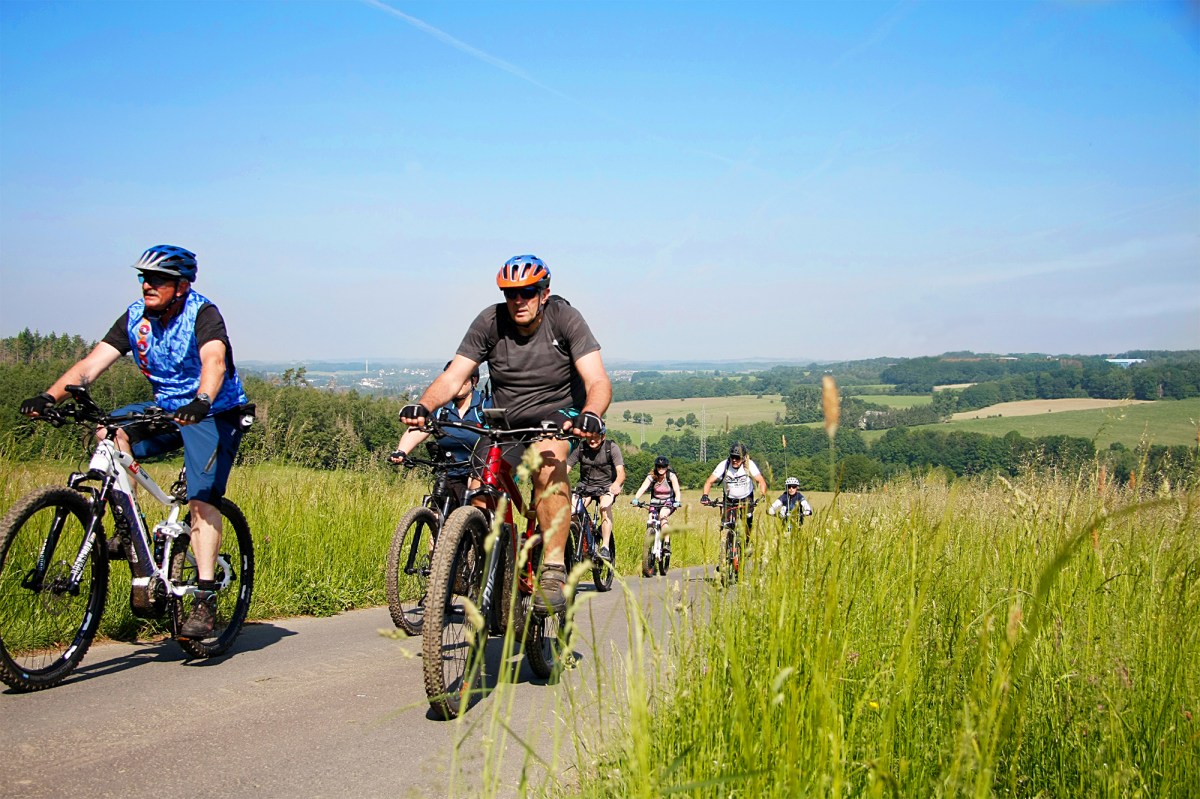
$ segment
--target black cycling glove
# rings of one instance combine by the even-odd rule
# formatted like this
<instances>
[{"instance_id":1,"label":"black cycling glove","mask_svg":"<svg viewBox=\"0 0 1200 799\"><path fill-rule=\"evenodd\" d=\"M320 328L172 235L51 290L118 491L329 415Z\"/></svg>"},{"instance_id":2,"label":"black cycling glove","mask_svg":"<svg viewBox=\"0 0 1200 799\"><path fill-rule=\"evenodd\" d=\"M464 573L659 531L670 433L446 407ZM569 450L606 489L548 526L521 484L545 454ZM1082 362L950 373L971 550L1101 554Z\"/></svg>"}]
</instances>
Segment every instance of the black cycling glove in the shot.
<instances>
[{"instance_id":1,"label":"black cycling glove","mask_svg":"<svg viewBox=\"0 0 1200 799\"><path fill-rule=\"evenodd\" d=\"M590 435L593 434L603 434L605 431L605 427L601 417L592 412L588 411L581 414L575 422L576 429L581 433Z\"/></svg>"},{"instance_id":2,"label":"black cycling glove","mask_svg":"<svg viewBox=\"0 0 1200 799\"><path fill-rule=\"evenodd\" d=\"M700 500L701 504L706 505L710 503L711 501L708 494L703 494Z\"/></svg>"},{"instance_id":3,"label":"black cycling glove","mask_svg":"<svg viewBox=\"0 0 1200 799\"><path fill-rule=\"evenodd\" d=\"M427 418L431 415L429 410L419 403L417 404L410 404L405 406L400 410L399 415L402 418L410 418L414 419L421 418Z\"/></svg>"},{"instance_id":4,"label":"black cycling glove","mask_svg":"<svg viewBox=\"0 0 1200 799\"><path fill-rule=\"evenodd\" d=\"M187 404L177 409L174 415L175 421L181 422L187 424L193 424L201 421L206 418L211 408L211 402L205 400L198 397Z\"/></svg>"},{"instance_id":5,"label":"black cycling glove","mask_svg":"<svg viewBox=\"0 0 1200 799\"><path fill-rule=\"evenodd\" d=\"M56 405L56 399L46 391L36 396L25 400L19 406L19 412L23 415L29 416L33 414L44 415L46 409Z\"/></svg>"},{"instance_id":6,"label":"black cycling glove","mask_svg":"<svg viewBox=\"0 0 1200 799\"><path fill-rule=\"evenodd\" d=\"M391 463L399 465L403 463L408 454L401 450L396 450L389 456L389 460Z\"/></svg>"}]
</instances>

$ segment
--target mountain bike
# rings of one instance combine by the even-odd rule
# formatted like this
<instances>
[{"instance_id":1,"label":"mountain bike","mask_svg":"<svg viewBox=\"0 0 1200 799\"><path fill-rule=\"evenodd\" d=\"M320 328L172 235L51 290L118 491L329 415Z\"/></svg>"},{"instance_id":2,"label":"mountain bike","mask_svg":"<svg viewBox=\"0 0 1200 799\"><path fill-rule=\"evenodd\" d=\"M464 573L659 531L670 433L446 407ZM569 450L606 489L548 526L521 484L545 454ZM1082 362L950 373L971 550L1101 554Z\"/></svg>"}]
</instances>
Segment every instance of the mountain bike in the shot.
<instances>
[{"instance_id":1,"label":"mountain bike","mask_svg":"<svg viewBox=\"0 0 1200 799\"><path fill-rule=\"evenodd\" d=\"M657 574L665 577L670 563L670 554L669 544L665 544L662 539L662 521L660 517L660 509L665 506L680 508L680 503L659 499L652 499L647 502L632 500L634 507L648 507L645 541L643 549L643 558L642 575L651 578Z\"/></svg>"},{"instance_id":2,"label":"mountain bike","mask_svg":"<svg viewBox=\"0 0 1200 799\"><path fill-rule=\"evenodd\" d=\"M552 677L559 668L565 642L559 639L565 628L566 613L542 615L533 612L534 587L542 552L542 537L533 514L533 497L527 506L515 483L511 468L503 457L504 447L529 444L543 438L568 438L550 423L540 427L506 429L504 409L485 409L486 427L463 422L427 420L426 429L436 435L444 428L453 427L473 432L489 439L478 488L467 492L463 505L451 512L441 531L431 567L422 640L424 681L431 708L444 719L452 719L464 712L478 695L476 688L484 673L484 653L489 633L503 636L510 625L523 637L525 655L534 674L543 679ZM569 575L574 562L568 546L565 565ZM483 497L485 509L467 503L477 497ZM526 519L524 532L518 531L517 515ZM521 565L520 556L524 550L529 556Z\"/></svg>"},{"instance_id":3,"label":"mountain bike","mask_svg":"<svg viewBox=\"0 0 1200 799\"><path fill-rule=\"evenodd\" d=\"M722 510L721 534L722 548L718 572L722 584L732 584L738 582L744 555L744 546L741 531L745 530L745 539L748 544L749 533L747 516L752 513L757 501L756 499L724 500L710 500L706 505Z\"/></svg>"},{"instance_id":4,"label":"mountain bike","mask_svg":"<svg viewBox=\"0 0 1200 799\"><path fill-rule=\"evenodd\" d=\"M589 511L587 504L587 498L577 492L573 492L572 497L573 512L571 521L570 536L568 540L569 558L572 563L591 561L593 581L597 592L605 592L611 589L615 571L612 563L601 558L599 548L602 539L599 501L593 502ZM609 552L616 551L615 528L610 534Z\"/></svg>"},{"instance_id":5,"label":"mountain bike","mask_svg":"<svg viewBox=\"0 0 1200 799\"><path fill-rule=\"evenodd\" d=\"M432 559L438 535L447 517L459 505L449 487L449 470L463 465L446 457L438 458L436 447L431 447L431 458L424 459L408 454L403 462L405 468L423 467L430 470L434 477L431 492L423 497L421 505L411 509L402 516L395 529L389 549L385 570L385 588L391 618L396 626L412 636L421 635L425 613L425 601Z\"/></svg>"},{"instance_id":6,"label":"mountain bike","mask_svg":"<svg viewBox=\"0 0 1200 799\"><path fill-rule=\"evenodd\" d=\"M191 517L188 508L185 468L167 493L160 488L133 457L113 444L117 431L137 424L149 432L176 429L169 412L159 408L121 416L106 415L82 386L68 386L74 402L50 409L37 418L58 426L69 423L105 428L108 437L97 440L86 472L70 474L66 487L38 488L18 501L0 521L0 679L19 692L50 688L65 679L85 655L99 627L108 592L110 546L102 525L107 511L113 516L114 553L128 561L132 577L130 604L135 617L165 620L176 638L198 588L196 562L189 550ZM231 501L223 498L218 505L225 526L215 574L217 585L217 621L212 636L203 640L177 639L184 650L193 657L208 658L227 652L245 622L255 581L253 545L249 526L241 510ZM134 495L135 484L167 508L167 518L150 529ZM245 406L239 423L248 427L253 421L253 406Z\"/></svg>"}]
</instances>

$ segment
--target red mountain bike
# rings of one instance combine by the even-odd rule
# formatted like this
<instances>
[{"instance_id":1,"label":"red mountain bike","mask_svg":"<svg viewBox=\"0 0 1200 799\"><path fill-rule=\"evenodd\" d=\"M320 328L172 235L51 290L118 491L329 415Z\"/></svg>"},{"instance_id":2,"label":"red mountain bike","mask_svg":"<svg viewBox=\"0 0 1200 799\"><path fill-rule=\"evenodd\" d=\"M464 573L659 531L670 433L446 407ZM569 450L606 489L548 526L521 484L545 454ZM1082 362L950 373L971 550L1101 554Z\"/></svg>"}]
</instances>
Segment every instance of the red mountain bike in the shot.
<instances>
[{"instance_id":1,"label":"red mountain bike","mask_svg":"<svg viewBox=\"0 0 1200 799\"><path fill-rule=\"evenodd\" d=\"M464 422L428 420L426 429L438 436L446 427L472 431L490 440L477 489L467 492L464 505L451 513L441 530L431 565L422 637L425 687L432 709L446 720L459 716L478 697L485 666L484 654L489 634L503 635L511 623L515 635L523 636L525 656L537 677L552 678L559 668L564 642L560 640L567 614L540 615L533 612L534 584L542 553L541 532L514 481L510 465L503 458L505 447L529 444L544 438L567 438L553 425L505 430L503 409L485 409L486 428ZM517 516L526 520L523 532L518 530ZM528 547L528 558L520 564L521 552ZM568 550L566 567L569 572L573 565Z\"/></svg>"}]
</instances>

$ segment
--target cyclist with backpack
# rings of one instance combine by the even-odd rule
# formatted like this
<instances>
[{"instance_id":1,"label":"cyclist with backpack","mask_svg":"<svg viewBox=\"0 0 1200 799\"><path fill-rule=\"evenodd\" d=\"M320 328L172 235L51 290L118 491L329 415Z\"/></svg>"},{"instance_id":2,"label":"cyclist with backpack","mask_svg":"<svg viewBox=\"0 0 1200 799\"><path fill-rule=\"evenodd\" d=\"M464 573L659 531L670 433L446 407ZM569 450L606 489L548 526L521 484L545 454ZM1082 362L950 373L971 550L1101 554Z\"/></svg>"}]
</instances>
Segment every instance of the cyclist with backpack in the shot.
<instances>
[{"instance_id":1,"label":"cyclist with backpack","mask_svg":"<svg viewBox=\"0 0 1200 799\"><path fill-rule=\"evenodd\" d=\"M657 512L663 537L663 558L670 558L670 535L667 519L680 507L681 490L677 475L671 468L668 457L659 455L656 459L653 466L631 501L634 506L638 504L643 494L649 489L651 500L659 500L665 503L650 512Z\"/></svg>"},{"instance_id":2,"label":"cyclist with backpack","mask_svg":"<svg viewBox=\"0 0 1200 799\"><path fill-rule=\"evenodd\" d=\"M580 480L574 491L585 499L595 501L598 505L601 515L601 545L598 553L603 560L611 562L612 558L610 549L613 521L613 505L623 486L626 475L623 457L620 447L602 433L600 438L587 441L573 450L566 461L568 471L578 463L580 470Z\"/></svg>"},{"instance_id":3,"label":"cyclist with backpack","mask_svg":"<svg viewBox=\"0 0 1200 799\"><path fill-rule=\"evenodd\" d=\"M495 278L505 301L485 308L471 324L449 366L429 387L418 402L401 409L401 421L411 426L423 426L431 410L446 404L479 364L488 362L496 407L506 409L509 424L514 428L540 425L544 421L552 422L559 430L594 441L603 433L602 417L611 402L612 389L597 342L583 316L562 297L550 294L550 271L542 260L532 255L518 255L506 261ZM537 518L545 539L534 608L540 614L565 611L565 552L570 516L570 489L566 462L572 445L564 439L546 438L533 444L542 461L532 480ZM520 458L521 452L512 451L505 458Z\"/></svg>"},{"instance_id":4,"label":"cyclist with backpack","mask_svg":"<svg viewBox=\"0 0 1200 799\"><path fill-rule=\"evenodd\" d=\"M735 505L744 506L746 511L746 532L748 541L753 522L753 502L754 490L756 485L764 496L769 489L756 463L748 458L747 449L743 443L737 442L730 447L728 458L719 463L705 483L702 490L701 504L710 504L708 493L715 483L720 482L723 487L726 506Z\"/></svg>"},{"instance_id":5,"label":"cyclist with backpack","mask_svg":"<svg viewBox=\"0 0 1200 799\"><path fill-rule=\"evenodd\" d=\"M804 516L811 516L813 512L811 505L799 490L800 486L798 478L789 476L785 481L785 492L771 504L768 510L768 514L773 516L778 513L783 520L792 517L797 518L797 524L802 524Z\"/></svg>"}]
</instances>

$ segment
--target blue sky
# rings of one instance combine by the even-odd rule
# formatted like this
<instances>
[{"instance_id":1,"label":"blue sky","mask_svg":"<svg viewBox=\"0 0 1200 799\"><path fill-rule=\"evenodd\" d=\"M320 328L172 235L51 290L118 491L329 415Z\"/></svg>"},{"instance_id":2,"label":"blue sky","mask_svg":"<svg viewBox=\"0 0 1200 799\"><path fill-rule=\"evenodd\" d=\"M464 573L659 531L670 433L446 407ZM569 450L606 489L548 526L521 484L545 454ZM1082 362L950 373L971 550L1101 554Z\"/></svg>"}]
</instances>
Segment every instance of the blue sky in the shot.
<instances>
[{"instance_id":1,"label":"blue sky","mask_svg":"<svg viewBox=\"0 0 1200 799\"><path fill-rule=\"evenodd\" d=\"M129 266L147 245L171 242L199 253L199 289L222 307L240 359L440 358L453 352L473 315L498 298L493 275L508 256L531 251L548 261L556 290L585 312L609 360L780 357L804 360L926 355L949 351L1091 353L1200 347L1200 13L1188 3L727 2L327 2L57 3L0 1L0 336L28 328L100 338L137 292Z\"/></svg>"}]
</instances>

